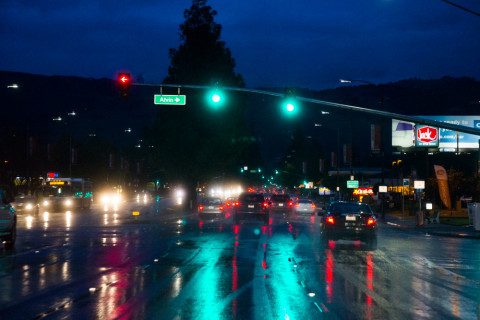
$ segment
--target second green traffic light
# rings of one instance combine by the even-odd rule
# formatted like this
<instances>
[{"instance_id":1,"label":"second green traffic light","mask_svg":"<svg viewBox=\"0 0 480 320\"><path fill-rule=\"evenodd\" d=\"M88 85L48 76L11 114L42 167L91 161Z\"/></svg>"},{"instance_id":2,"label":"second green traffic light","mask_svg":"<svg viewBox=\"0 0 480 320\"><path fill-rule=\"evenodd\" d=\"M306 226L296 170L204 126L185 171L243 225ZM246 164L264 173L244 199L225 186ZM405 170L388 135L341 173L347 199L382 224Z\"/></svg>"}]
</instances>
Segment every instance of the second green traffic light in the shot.
<instances>
[{"instance_id":1,"label":"second green traffic light","mask_svg":"<svg viewBox=\"0 0 480 320\"><path fill-rule=\"evenodd\" d=\"M216 109L222 106L226 103L226 97L224 92L217 86L216 86L208 90L208 91L206 95L206 101L208 105L212 108Z\"/></svg>"}]
</instances>

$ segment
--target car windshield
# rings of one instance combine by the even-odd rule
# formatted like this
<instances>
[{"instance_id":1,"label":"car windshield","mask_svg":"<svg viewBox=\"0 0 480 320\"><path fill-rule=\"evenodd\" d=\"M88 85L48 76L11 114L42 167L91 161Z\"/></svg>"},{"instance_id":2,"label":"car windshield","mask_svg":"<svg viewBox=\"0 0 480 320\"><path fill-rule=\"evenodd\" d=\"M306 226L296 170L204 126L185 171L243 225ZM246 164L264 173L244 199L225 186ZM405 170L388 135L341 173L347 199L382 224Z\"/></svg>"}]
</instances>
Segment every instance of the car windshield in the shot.
<instances>
[{"instance_id":1,"label":"car windshield","mask_svg":"<svg viewBox=\"0 0 480 320\"><path fill-rule=\"evenodd\" d=\"M304 204L310 204L313 202L310 200L306 200L302 199L297 201L299 202L297 203Z\"/></svg>"},{"instance_id":2,"label":"car windshield","mask_svg":"<svg viewBox=\"0 0 480 320\"><path fill-rule=\"evenodd\" d=\"M240 200L240 201L251 202L262 202L264 201L264 197L262 195L250 194L246 194L248 195L244 195Z\"/></svg>"},{"instance_id":3,"label":"car windshield","mask_svg":"<svg viewBox=\"0 0 480 320\"><path fill-rule=\"evenodd\" d=\"M274 201L288 201L290 199L289 196L285 195L273 195L271 199Z\"/></svg>"},{"instance_id":4,"label":"car windshield","mask_svg":"<svg viewBox=\"0 0 480 320\"><path fill-rule=\"evenodd\" d=\"M19 196L15 197L15 202L29 201L34 199L34 197L30 195L21 195L23 196Z\"/></svg>"},{"instance_id":5,"label":"car windshield","mask_svg":"<svg viewBox=\"0 0 480 320\"><path fill-rule=\"evenodd\" d=\"M329 211L332 213L370 213L372 212L370 208L367 204L355 203L337 203L332 205Z\"/></svg>"},{"instance_id":6,"label":"car windshield","mask_svg":"<svg viewBox=\"0 0 480 320\"><path fill-rule=\"evenodd\" d=\"M222 200L219 198L206 198L203 200L203 204L208 205L220 205L222 204Z\"/></svg>"}]
</instances>

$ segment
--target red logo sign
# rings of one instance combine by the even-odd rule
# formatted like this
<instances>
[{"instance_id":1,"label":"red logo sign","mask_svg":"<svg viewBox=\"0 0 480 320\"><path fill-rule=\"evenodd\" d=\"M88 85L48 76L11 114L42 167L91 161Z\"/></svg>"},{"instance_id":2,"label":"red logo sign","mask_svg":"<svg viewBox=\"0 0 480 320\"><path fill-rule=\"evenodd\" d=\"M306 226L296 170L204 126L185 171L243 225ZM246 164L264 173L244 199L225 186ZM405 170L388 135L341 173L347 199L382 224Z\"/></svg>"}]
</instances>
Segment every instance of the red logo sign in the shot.
<instances>
[{"instance_id":1,"label":"red logo sign","mask_svg":"<svg viewBox=\"0 0 480 320\"><path fill-rule=\"evenodd\" d=\"M436 128L430 127L424 127L417 130L417 141L426 142L426 143L434 141L436 141L438 136L438 131Z\"/></svg>"}]
</instances>

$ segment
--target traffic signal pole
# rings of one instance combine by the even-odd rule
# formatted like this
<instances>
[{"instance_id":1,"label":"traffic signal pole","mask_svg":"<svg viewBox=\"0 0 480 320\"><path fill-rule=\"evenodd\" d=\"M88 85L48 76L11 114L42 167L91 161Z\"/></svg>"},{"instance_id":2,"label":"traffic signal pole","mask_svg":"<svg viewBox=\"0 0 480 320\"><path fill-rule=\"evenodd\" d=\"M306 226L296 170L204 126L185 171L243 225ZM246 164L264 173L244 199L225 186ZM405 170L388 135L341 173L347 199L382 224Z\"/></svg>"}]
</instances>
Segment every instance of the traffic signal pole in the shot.
<instances>
[{"instance_id":1,"label":"traffic signal pole","mask_svg":"<svg viewBox=\"0 0 480 320\"><path fill-rule=\"evenodd\" d=\"M395 119L405 121L451 130L480 136L480 129L476 129L472 127L469 127L422 118L384 111L349 105L326 101L302 97L296 96L295 100L346 110L366 113L391 119ZM261 90L235 87L221 87L221 90L241 92L265 95L284 98L286 94ZM168 84L144 84L132 83L132 85L139 86L171 87L178 88L201 89L211 89L211 86L190 85Z\"/></svg>"}]
</instances>

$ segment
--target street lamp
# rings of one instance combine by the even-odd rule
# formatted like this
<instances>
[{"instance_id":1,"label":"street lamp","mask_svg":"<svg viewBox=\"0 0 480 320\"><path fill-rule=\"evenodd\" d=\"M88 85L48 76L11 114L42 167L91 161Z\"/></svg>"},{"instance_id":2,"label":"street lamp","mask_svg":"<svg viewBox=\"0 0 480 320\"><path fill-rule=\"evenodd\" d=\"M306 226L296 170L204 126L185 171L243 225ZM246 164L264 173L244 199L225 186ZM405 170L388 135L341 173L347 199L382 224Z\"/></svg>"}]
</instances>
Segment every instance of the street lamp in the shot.
<instances>
[{"instance_id":1,"label":"street lamp","mask_svg":"<svg viewBox=\"0 0 480 320\"><path fill-rule=\"evenodd\" d=\"M342 83L346 83L359 82L367 84L373 86L377 87L377 85L365 80L361 80L357 79L353 80L340 79L338 80ZM378 87L380 90L380 94L381 98L380 103L382 112L383 111L385 111L384 104L384 96L383 87L379 86Z\"/></svg>"},{"instance_id":2,"label":"street lamp","mask_svg":"<svg viewBox=\"0 0 480 320\"><path fill-rule=\"evenodd\" d=\"M68 122L60 116L59 116L52 119L54 122L63 123L63 124L68 126L69 127L68 132L68 145L69 149L68 154L69 159L68 160L68 167L69 175L71 178L72 174L72 164L73 160L72 139L72 134L71 130L72 130L68 124ZM75 111L67 112L67 116L71 118L72 119L77 115Z\"/></svg>"},{"instance_id":3,"label":"street lamp","mask_svg":"<svg viewBox=\"0 0 480 320\"><path fill-rule=\"evenodd\" d=\"M361 82L371 85L375 86L376 85L372 83L364 80L350 80L340 79L340 82L343 83Z\"/></svg>"},{"instance_id":4,"label":"street lamp","mask_svg":"<svg viewBox=\"0 0 480 320\"><path fill-rule=\"evenodd\" d=\"M355 79L350 80L344 79L340 79L341 84L342 83L346 83L359 82L363 83L379 88L380 92L380 107L382 111L385 111L384 100L384 93L383 88L382 86L378 86L370 82L365 80ZM385 128L386 130L385 118L384 118L381 125L382 129L382 143L384 147L385 145L385 141L384 143L385 137ZM385 151L383 147L382 150L382 154L383 158L382 165L382 183L384 183L384 171Z\"/></svg>"}]
</instances>

